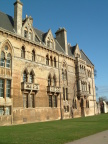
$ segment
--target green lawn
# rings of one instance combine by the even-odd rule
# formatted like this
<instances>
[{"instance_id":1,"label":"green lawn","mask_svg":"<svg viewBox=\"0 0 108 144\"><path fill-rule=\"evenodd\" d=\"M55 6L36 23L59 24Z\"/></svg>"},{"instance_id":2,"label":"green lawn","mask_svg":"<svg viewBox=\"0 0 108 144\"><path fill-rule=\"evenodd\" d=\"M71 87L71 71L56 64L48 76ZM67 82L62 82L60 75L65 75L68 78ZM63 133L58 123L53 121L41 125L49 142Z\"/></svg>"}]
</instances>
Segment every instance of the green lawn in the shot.
<instances>
[{"instance_id":1,"label":"green lawn","mask_svg":"<svg viewBox=\"0 0 108 144\"><path fill-rule=\"evenodd\" d=\"M36 123L32 124L19 125L15 126L10 126L0 127L0 144L63 144L67 142L75 140L92 134L106 130L108 130L108 114L101 114L101 115L89 117L66 120L62 120L49 122Z\"/></svg>"}]
</instances>

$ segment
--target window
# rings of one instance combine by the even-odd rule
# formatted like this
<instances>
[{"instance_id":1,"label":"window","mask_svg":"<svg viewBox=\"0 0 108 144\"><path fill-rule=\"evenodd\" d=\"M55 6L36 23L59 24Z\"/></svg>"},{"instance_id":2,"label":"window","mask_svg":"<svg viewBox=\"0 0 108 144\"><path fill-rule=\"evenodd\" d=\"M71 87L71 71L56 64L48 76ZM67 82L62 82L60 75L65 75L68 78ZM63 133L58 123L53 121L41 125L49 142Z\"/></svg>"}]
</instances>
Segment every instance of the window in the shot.
<instances>
[{"instance_id":1,"label":"window","mask_svg":"<svg viewBox=\"0 0 108 144\"><path fill-rule=\"evenodd\" d=\"M0 116L4 115L4 107L2 106L0 106Z\"/></svg>"},{"instance_id":2,"label":"window","mask_svg":"<svg viewBox=\"0 0 108 144\"><path fill-rule=\"evenodd\" d=\"M66 87L66 100L68 100L68 89Z\"/></svg>"},{"instance_id":3,"label":"window","mask_svg":"<svg viewBox=\"0 0 108 144\"><path fill-rule=\"evenodd\" d=\"M63 88L63 99L65 102L65 88Z\"/></svg>"},{"instance_id":4,"label":"window","mask_svg":"<svg viewBox=\"0 0 108 144\"><path fill-rule=\"evenodd\" d=\"M50 41L48 39L47 44L47 46L50 47Z\"/></svg>"},{"instance_id":5,"label":"window","mask_svg":"<svg viewBox=\"0 0 108 144\"><path fill-rule=\"evenodd\" d=\"M54 56L54 67L56 67L56 58Z\"/></svg>"},{"instance_id":6,"label":"window","mask_svg":"<svg viewBox=\"0 0 108 144\"><path fill-rule=\"evenodd\" d=\"M35 61L35 51L33 49L32 54L32 61Z\"/></svg>"},{"instance_id":7,"label":"window","mask_svg":"<svg viewBox=\"0 0 108 144\"><path fill-rule=\"evenodd\" d=\"M10 68L11 66L11 54L9 53L7 54L6 67Z\"/></svg>"},{"instance_id":8,"label":"window","mask_svg":"<svg viewBox=\"0 0 108 144\"><path fill-rule=\"evenodd\" d=\"M46 59L46 65L49 65L49 58L47 54Z\"/></svg>"},{"instance_id":9,"label":"window","mask_svg":"<svg viewBox=\"0 0 108 144\"><path fill-rule=\"evenodd\" d=\"M30 95L30 107L34 108L34 95Z\"/></svg>"},{"instance_id":10,"label":"window","mask_svg":"<svg viewBox=\"0 0 108 144\"><path fill-rule=\"evenodd\" d=\"M69 106L64 106L64 112L69 112Z\"/></svg>"},{"instance_id":11,"label":"window","mask_svg":"<svg viewBox=\"0 0 108 144\"><path fill-rule=\"evenodd\" d=\"M52 67L53 65L53 60L51 55L50 59L50 63Z\"/></svg>"},{"instance_id":12,"label":"window","mask_svg":"<svg viewBox=\"0 0 108 144\"><path fill-rule=\"evenodd\" d=\"M0 79L0 97L4 97L4 80L2 79Z\"/></svg>"},{"instance_id":13,"label":"window","mask_svg":"<svg viewBox=\"0 0 108 144\"><path fill-rule=\"evenodd\" d=\"M5 115L11 115L11 107L6 107L5 110Z\"/></svg>"},{"instance_id":14,"label":"window","mask_svg":"<svg viewBox=\"0 0 108 144\"><path fill-rule=\"evenodd\" d=\"M32 83L33 83L33 75L31 71L29 78L30 78L29 82Z\"/></svg>"},{"instance_id":15,"label":"window","mask_svg":"<svg viewBox=\"0 0 108 144\"><path fill-rule=\"evenodd\" d=\"M89 102L90 101L86 100L86 108L89 108Z\"/></svg>"},{"instance_id":16,"label":"window","mask_svg":"<svg viewBox=\"0 0 108 144\"><path fill-rule=\"evenodd\" d=\"M53 107L57 107L57 96L53 96Z\"/></svg>"},{"instance_id":17,"label":"window","mask_svg":"<svg viewBox=\"0 0 108 144\"><path fill-rule=\"evenodd\" d=\"M48 78L48 86L51 86L51 75L49 75Z\"/></svg>"},{"instance_id":18,"label":"window","mask_svg":"<svg viewBox=\"0 0 108 144\"><path fill-rule=\"evenodd\" d=\"M27 75L26 71L24 71L23 76L23 82L27 82Z\"/></svg>"},{"instance_id":19,"label":"window","mask_svg":"<svg viewBox=\"0 0 108 144\"><path fill-rule=\"evenodd\" d=\"M56 96L52 95L54 96L49 96L49 107L57 107L57 96Z\"/></svg>"},{"instance_id":20,"label":"window","mask_svg":"<svg viewBox=\"0 0 108 144\"><path fill-rule=\"evenodd\" d=\"M53 80L53 86L56 86L56 77L54 75Z\"/></svg>"},{"instance_id":21,"label":"window","mask_svg":"<svg viewBox=\"0 0 108 144\"><path fill-rule=\"evenodd\" d=\"M25 49L26 48L22 47L21 52L21 57L24 58L25 58Z\"/></svg>"},{"instance_id":22,"label":"window","mask_svg":"<svg viewBox=\"0 0 108 144\"><path fill-rule=\"evenodd\" d=\"M23 97L23 106L24 108L28 108L28 98L27 94L24 94Z\"/></svg>"},{"instance_id":23,"label":"window","mask_svg":"<svg viewBox=\"0 0 108 144\"><path fill-rule=\"evenodd\" d=\"M52 107L52 96L49 96L49 107Z\"/></svg>"},{"instance_id":24,"label":"window","mask_svg":"<svg viewBox=\"0 0 108 144\"><path fill-rule=\"evenodd\" d=\"M24 37L27 38L27 32L28 34L27 30L24 30Z\"/></svg>"},{"instance_id":25,"label":"window","mask_svg":"<svg viewBox=\"0 0 108 144\"><path fill-rule=\"evenodd\" d=\"M1 59L0 66L6 67L5 66L5 53L3 52L1 52Z\"/></svg>"},{"instance_id":26,"label":"window","mask_svg":"<svg viewBox=\"0 0 108 144\"><path fill-rule=\"evenodd\" d=\"M11 89L11 80L7 80L6 85L6 97L10 97Z\"/></svg>"},{"instance_id":27,"label":"window","mask_svg":"<svg viewBox=\"0 0 108 144\"><path fill-rule=\"evenodd\" d=\"M32 33L30 31L28 36L29 40L31 40L32 36Z\"/></svg>"}]
</instances>

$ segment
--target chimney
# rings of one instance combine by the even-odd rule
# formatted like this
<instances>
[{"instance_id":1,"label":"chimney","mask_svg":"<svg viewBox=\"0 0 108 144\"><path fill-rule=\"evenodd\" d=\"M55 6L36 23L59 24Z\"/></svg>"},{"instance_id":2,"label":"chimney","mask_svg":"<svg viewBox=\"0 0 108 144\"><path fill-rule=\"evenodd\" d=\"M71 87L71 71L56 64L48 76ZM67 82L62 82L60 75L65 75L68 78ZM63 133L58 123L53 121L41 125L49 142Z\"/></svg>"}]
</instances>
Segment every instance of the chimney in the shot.
<instances>
[{"instance_id":1,"label":"chimney","mask_svg":"<svg viewBox=\"0 0 108 144\"><path fill-rule=\"evenodd\" d=\"M23 4L19 1L21 0L16 0L16 2L14 4L14 28L17 34L21 35L22 21L22 12Z\"/></svg>"},{"instance_id":2,"label":"chimney","mask_svg":"<svg viewBox=\"0 0 108 144\"><path fill-rule=\"evenodd\" d=\"M67 38L67 32L65 28L59 28L55 34L56 34L56 38L59 43L64 50L67 55L68 55L68 51Z\"/></svg>"}]
</instances>

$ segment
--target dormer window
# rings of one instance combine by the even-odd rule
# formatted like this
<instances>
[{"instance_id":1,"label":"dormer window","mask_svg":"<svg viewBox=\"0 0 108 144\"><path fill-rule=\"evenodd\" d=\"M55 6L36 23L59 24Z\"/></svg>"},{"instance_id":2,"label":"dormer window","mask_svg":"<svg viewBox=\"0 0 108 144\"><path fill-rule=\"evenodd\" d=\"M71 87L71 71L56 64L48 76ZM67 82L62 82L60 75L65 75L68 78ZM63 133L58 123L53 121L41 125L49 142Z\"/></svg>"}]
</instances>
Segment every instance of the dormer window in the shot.
<instances>
[{"instance_id":1,"label":"dormer window","mask_svg":"<svg viewBox=\"0 0 108 144\"><path fill-rule=\"evenodd\" d=\"M47 44L47 46L50 47L50 41L48 39Z\"/></svg>"},{"instance_id":2,"label":"dormer window","mask_svg":"<svg viewBox=\"0 0 108 144\"><path fill-rule=\"evenodd\" d=\"M24 37L27 38L28 36L28 31L27 26L24 30Z\"/></svg>"}]
</instances>

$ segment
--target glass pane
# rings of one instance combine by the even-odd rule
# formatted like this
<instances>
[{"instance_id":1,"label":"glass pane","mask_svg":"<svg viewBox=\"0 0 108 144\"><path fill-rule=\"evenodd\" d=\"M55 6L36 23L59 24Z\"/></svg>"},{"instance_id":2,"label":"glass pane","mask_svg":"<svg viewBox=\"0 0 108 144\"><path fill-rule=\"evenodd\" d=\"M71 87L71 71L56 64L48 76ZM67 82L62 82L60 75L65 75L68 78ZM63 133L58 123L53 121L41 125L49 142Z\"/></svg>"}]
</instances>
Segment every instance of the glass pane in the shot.
<instances>
[{"instance_id":1,"label":"glass pane","mask_svg":"<svg viewBox=\"0 0 108 144\"><path fill-rule=\"evenodd\" d=\"M2 107L0 107L0 116L4 115L4 108Z\"/></svg>"},{"instance_id":2,"label":"glass pane","mask_svg":"<svg viewBox=\"0 0 108 144\"><path fill-rule=\"evenodd\" d=\"M11 80L7 80L6 85L6 97L10 97L11 85Z\"/></svg>"},{"instance_id":3,"label":"glass pane","mask_svg":"<svg viewBox=\"0 0 108 144\"><path fill-rule=\"evenodd\" d=\"M0 79L0 97L4 97L4 80L2 79Z\"/></svg>"}]
</instances>

